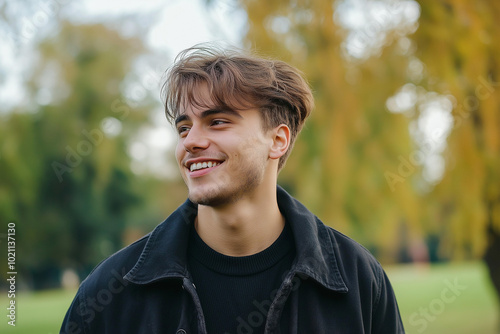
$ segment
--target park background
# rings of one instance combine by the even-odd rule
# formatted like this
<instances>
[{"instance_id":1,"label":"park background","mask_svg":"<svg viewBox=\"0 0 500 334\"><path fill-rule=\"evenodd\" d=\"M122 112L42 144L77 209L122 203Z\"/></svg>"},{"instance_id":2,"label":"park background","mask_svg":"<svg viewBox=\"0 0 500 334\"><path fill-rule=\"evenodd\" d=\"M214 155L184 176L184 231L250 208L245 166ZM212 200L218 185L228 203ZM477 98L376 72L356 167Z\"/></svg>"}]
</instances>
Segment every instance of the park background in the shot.
<instances>
[{"instance_id":1,"label":"park background","mask_svg":"<svg viewBox=\"0 0 500 334\"><path fill-rule=\"evenodd\" d=\"M69 0L0 1L0 220L0 279L1 333L56 333L80 281L104 258L149 232L185 199L186 191L174 164L175 134L163 115L160 93L162 75L180 50L207 41L254 50L262 55L287 61L302 70L313 88L317 105L280 176L279 183L316 213L324 222L348 235L368 248L384 266L395 288L407 333L498 333L500 257L500 2L484 0L397 1L385 0L270 0L73 1ZM7 229L12 221L16 226L16 327L8 326Z\"/></svg>"}]
</instances>

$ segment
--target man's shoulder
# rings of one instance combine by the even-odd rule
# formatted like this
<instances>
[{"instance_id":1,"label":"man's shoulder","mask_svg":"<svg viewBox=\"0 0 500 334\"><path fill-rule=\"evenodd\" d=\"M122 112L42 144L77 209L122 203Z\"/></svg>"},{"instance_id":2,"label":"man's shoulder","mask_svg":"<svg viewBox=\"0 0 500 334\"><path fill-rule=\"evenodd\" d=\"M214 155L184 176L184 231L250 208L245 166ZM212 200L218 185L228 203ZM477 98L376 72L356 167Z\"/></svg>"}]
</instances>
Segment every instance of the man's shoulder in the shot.
<instances>
[{"instance_id":1,"label":"man's shoulder","mask_svg":"<svg viewBox=\"0 0 500 334\"><path fill-rule=\"evenodd\" d=\"M327 226L330 235L334 240L333 245L335 254L337 261L341 263L340 267L341 272L349 291L357 291L353 294L362 307L372 307L370 319L373 332L382 333L404 333L404 330L399 313L395 296L391 284L380 263L372 254L369 250L356 241L342 233L332 228Z\"/></svg>"},{"instance_id":2,"label":"man's shoulder","mask_svg":"<svg viewBox=\"0 0 500 334\"><path fill-rule=\"evenodd\" d=\"M382 266L380 264L373 254L364 246L350 237L335 229L326 225L325 226L333 240L334 253L346 276L350 276L354 274L359 275L367 275L371 276L376 280L380 279L383 272Z\"/></svg>"}]
</instances>

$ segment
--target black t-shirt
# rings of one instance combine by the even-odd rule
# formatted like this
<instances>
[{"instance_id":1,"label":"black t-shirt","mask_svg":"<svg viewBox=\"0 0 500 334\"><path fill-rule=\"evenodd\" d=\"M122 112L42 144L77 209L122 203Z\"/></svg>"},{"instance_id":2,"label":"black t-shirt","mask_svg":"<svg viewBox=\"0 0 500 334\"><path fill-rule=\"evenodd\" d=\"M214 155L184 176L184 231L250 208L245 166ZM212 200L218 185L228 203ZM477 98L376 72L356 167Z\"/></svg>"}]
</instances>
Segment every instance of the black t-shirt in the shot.
<instances>
[{"instance_id":1,"label":"black t-shirt","mask_svg":"<svg viewBox=\"0 0 500 334\"><path fill-rule=\"evenodd\" d=\"M193 226L191 230L188 251L188 262L195 286L200 299L205 319L208 334L264 333L264 329L268 311L272 301L285 276L290 269L295 256L295 250L292 232L286 223L285 227L276 241L266 249L256 254L250 256L236 257L227 256L219 253L210 248L199 236Z\"/></svg>"}]
</instances>

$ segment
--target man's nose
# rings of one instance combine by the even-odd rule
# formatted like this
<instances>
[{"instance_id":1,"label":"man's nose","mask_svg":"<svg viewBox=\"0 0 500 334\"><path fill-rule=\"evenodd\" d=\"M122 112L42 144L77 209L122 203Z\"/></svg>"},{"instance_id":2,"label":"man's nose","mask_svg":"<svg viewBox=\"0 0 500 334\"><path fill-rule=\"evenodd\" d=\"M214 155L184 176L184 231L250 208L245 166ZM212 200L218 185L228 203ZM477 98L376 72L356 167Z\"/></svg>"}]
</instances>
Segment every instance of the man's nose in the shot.
<instances>
[{"instance_id":1,"label":"man's nose","mask_svg":"<svg viewBox=\"0 0 500 334\"><path fill-rule=\"evenodd\" d=\"M183 144L186 151L190 152L194 152L206 149L209 145L208 135L207 137L206 131L204 131L202 127L193 125L189 130L186 136L183 141Z\"/></svg>"}]
</instances>

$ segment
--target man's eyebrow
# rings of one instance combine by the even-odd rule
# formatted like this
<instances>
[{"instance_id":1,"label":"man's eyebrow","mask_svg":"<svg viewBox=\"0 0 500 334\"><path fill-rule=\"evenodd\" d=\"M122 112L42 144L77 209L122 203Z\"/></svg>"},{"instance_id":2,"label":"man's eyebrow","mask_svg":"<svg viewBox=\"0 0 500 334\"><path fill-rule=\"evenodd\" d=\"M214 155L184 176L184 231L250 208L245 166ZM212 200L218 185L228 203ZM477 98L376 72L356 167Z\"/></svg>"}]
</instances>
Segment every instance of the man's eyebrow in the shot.
<instances>
[{"instance_id":1,"label":"man's eyebrow","mask_svg":"<svg viewBox=\"0 0 500 334\"><path fill-rule=\"evenodd\" d=\"M222 109L212 108L214 109L209 109L202 111L199 117L203 119L216 114L224 114L231 115L235 116L239 118L243 118L240 113L234 110L230 109ZM190 120L189 116L185 114L183 114L178 116L175 120L175 125L176 125L181 122Z\"/></svg>"},{"instance_id":2,"label":"man's eyebrow","mask_svg":"<svg viewBox=\"0 0 500 334\"><path fill-rule=\"evenodd\" d=\"M188 115L184 114L180 115L175 119L175 125L176 125L181 122L184 121L188 120L191 118Z\"/></svg>"},{"instance_id":3,"label":"man's eyebrow","mask_svg":"<svg viewBox=\"0 0 500 334\"><path fill-rule=\"evenodd\" d=\"M243 118L241 115L241 114L234 110L230 109L222 109L215 108L211 109L208 109L201 112L200 118L205 118L211 116L215 114L226 114L236 116L239 118Z\"/></svg>"}]
</instances>

